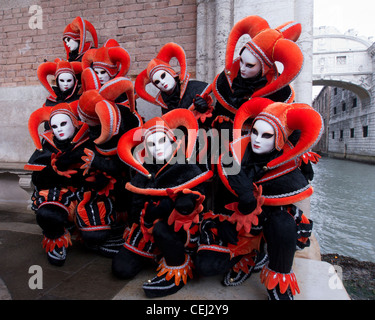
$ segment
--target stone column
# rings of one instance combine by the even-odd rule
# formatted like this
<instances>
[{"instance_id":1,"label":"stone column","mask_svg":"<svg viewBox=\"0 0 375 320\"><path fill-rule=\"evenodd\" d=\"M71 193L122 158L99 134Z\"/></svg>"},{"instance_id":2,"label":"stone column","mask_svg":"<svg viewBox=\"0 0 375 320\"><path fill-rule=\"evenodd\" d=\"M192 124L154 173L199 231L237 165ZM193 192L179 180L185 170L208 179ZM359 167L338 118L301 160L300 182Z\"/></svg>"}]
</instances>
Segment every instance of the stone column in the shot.
<instances>
[{"instance_id":1,"label":"stone column","mask_svg":"<svg viewBox=\"0 0 375 320\"><path fill-rule=\"evenodd\" d=\"M197 0L197 45L196 49L197 53L197 62L196 69L197 79L211 83L214 79L216 75L222 71L224 67L225 55L227 38L233 25L233 0Z\"/></svg>"},{"instance_id":2,"label":"stone column","mask_svg":"<svg viewBox=\"0 0 375 320\"><path fill-rule=\"evenodd\" d=\"M313 0L299 0L295 2L295 15L294 20L302 24L302 33L297 43L300 47L304 55L304 64L301 72L293 83L294 88L296 93L296 100L300 103L312 104L312 94L313 54Z\"/></svg>"},{"instance_id":3,"label":"stone column","mask_svg":"<svg viewBox=\"0 0 375 320\"><path fill-rule=\"evenodd\" d=\"M220 73L224 69L225 59L226 47L228 36L233 25L233 8L231 0L216 0L215 3L216 14L215 33L216 37L215 40L215 64L216 74Z\"/></svg>"}]
</instances>

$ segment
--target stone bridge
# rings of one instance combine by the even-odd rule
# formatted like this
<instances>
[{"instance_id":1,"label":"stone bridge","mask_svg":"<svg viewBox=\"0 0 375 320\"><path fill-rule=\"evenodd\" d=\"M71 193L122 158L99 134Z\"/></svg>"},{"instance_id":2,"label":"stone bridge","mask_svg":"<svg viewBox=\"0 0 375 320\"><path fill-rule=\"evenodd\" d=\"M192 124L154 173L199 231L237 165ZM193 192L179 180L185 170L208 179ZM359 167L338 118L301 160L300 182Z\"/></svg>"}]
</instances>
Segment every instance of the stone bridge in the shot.
<instances>
[{"instance_id":1,"label":"stone bridge","mask_svg":"<svg viewBox=\"0 0 375 320\"><path fill-rule=\"evenodd\" d=\"M344 34L340 34L337 30L331 27L323 27L314 30L313 53L313 85L336 87L332 95L327 91L317 96L314 102L314 106L322 114L325 124L325 131L317 147L320 151L334 157L375 163L375 51L375 44L372 40L358 36L354 30L350 30ZM348 90L352 92L358 97L349 98ZM347 104L351 106L346 108Z\"/></svg>"},{"instance_id":2,"label":"stone bridge","mask_svg":"<svg viewBox=\"0 0 375 320\"><path fill-rule=\"evenodd\" d=\"M350 30L344 34L340 34L335 28L329 27L322 27L314 29L313 56L313 85L340 87L351 91L358 95L361 100L363 106L371 104L373 93L372 89L374 85L374 63L373 58L374 52L374 47L368 39L358 36L354 30Z\"/></svg>"}]
</instances>

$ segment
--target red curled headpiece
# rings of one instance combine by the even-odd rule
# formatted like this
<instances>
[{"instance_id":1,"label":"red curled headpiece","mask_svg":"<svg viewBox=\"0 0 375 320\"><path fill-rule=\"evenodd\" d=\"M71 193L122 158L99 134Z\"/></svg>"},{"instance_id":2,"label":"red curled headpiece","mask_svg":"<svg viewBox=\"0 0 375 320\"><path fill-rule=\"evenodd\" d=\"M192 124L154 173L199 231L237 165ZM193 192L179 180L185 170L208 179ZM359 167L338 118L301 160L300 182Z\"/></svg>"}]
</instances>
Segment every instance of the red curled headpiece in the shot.
<instances>
[{"instance_id":1,"label":"red curled headpiece","mask_svg":"<svg viewBox=\"0 0 375 320\"><path fill-rule=\"evenodd\" d=\"M186 57L185 52L182 47L175 43L171 42L164 45L160 50L156 58L152 59L149 63L146 69L141 72L137 77L135 81L135 90L140 97L145 100L151 103L158 105L156 98L149 94L146 90L146 85L152 82L152 78L155 73L160 70L164 70L171 74L174 77L179 77L181 85L181 92L180 97L182 97L185 92L188 81L190 77L189 73L187 72ZM176 73L174 69L170 66L170 62L172 58L176 58L180 66L180 72Z\"/></svg>"},{"instance_id":2,"label":"red curled headpiece","mask_svg":"<svg viewBox=\"0 0 375 320\"><path fill-rule=\"evenodd\" d=\"M30 115L28 123L28 127L30 135L35 145L38 150L42 150L42 146L38 131L39 125L45 122L49 122L52 117L57 114L65 114L69 116L73 123L74 127L79 128L81 124L79 121L77 109L77 102L69 103L61 103L56 105L52 107L42 107L36 110Z\"/></svg>"},{"instance_id":3,"label":"red curled headpiece","mask_svg":"<svg viewBox=\"0 0 375 320\"><path fill-rule=\"evenodd\" d=\"M186 159L190 159L192 157L194 150L199 128L198 123L193 113L186 109L174 109L160 117L156 117L148 121L142 126L128 131L120 138L117 149L118 155L122 161L137 171L146 176L150 177L150 173L145 168L133 155L133 149L144 141L147 136L155 132L165 132L171 140L175 140L173 130L181 126L186 128L188 136L186 151Z\"/></svg>"},{"instance_id":4,"label":"red curled headpiece","mask_svg":"<svg viewBox=\"0 0 375 320\"><path fill-rule=\"evenodd\" d=\"M128 72L130 68L131 61L129 53L118 44L116 40L110 39L106 41L104 46L98 49L91 49L87 51L84 55L82 59L83 69L90 67L95 68L101 68L107 71L111 78L118 77L124 77Z\"/></svg>"},{"instance_id":5,"label":"red curled headpiece","mask_svg":"<svg viewBox=\"0 0 375 320\"><path fill-rule=\"evenodd\" d=\"M234 70L238 67L237 59L233 61L234 53L236 45L241 36L246 34L250 36L251 40L245 44L241 51L246 48L259 60L262 66L262 74L267 76L268 84L264 87L254 92L253 97L259 97L271 94L287 85L295 79L299 73L303 65L303 55L300 49L296 43L301 33L301 23L292 22L288 22L274 29L270 28L268 22L259 16L249 16L236 23L229 34L226 51L225 66L225 73L230 84L238 73ZM281 75L278 75L276 64L277 61L283 64L284 69Z\"/></svg>"},{"instance_id":6,"label":"red curled headpiece","mask_svg":"<svg viewBox=\"0 0 375 320\"><path fill-rule=\"evenodd\" d=\"M234 121L234 141L240 137L240 131L244 123L248 119L254 119L253 124L258 120L263 120L269 123L275 129L275 149L282 150L290 135L295 130L300 130L301 134L299 139L294 148L289 149L280 156L270 161L267 165L267 169L273 169L279 167L287 162L300 156L314 146L319 140L323 131L323 121L321 115L310 106L306 104L296 103L289 104L278 102L275 103L268 99L260 98L254 98L242 105L236 114Z\"/></svg>"},{"instance_id":7,"label":"red curled headpiece","mask_svg":"<svg viewBox=\"0 0 375 320\"><path fill-rule=\"evenodd\" d=\"M56 98L56 95L51 85L48 80L48 75L53 75L57 82L57 77L62 73L68 73L72 74L75 80L75 85L73 93L78 84L76 75L82 73L82 63L74 61L72 62L62 60L58 58L53 62L45 62L40 65L37 70L37 74L38 78L41 83L47 90L53 98Z\"/></svg>"},{"instance_id":8,"label":"red curled headpiece","mask_svg":"<svg viewBox=\"0 0 375 320\"><path fill-rule=\"evenodd\" d=\"M81 119L97 125L101 125L101 134L94 142L97 144L101 144L106 142L119 132L120 114L119 108L115 103L115 101L121 94L126 93L128 98L129 107L132 113L135 111L134 87L132 82L128 79L121 77L113 79L104 84L101 88L95 87L99 82L95 73L91 68L85 69L82 75L82 84L86 89L81 96L78 103L78 113Z\"/></svg>"},{"instance_id":9,"label":"red curled headpiece","mask_svg":"<svg viewBox=\"0 0 375 320\"><path fill-rule=\"evenodd\" d=\"M86 42L86 32L90 33L93 39L95 47L98 47L98 39L96 30L92 24L88 21L83 19L83 18L78 16L69 24L65 28L63 34L63 40L67 37L76 41L80 41L80 45L78 50L79 54L83 54ZM67 55L67 60L69 57L69 49L64 40L64 45Z\"/></svg>"}]
</instances>

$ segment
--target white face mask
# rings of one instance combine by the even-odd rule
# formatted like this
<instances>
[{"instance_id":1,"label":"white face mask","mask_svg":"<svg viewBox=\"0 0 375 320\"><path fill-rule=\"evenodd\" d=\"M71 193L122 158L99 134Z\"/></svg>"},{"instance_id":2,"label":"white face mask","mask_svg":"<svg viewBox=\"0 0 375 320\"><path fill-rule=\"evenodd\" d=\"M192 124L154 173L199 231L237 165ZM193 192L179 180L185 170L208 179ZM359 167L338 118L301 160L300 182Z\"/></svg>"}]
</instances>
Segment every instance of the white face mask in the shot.
<instances>
[{"instance_id":1,"label":"white face mask","mask_svg":"<svg viewBox=\"0 0 375 320\"><path fill-rule=\"evenodd\" d=\"M153 84L162 91L165 92L170 92L174 89L176 85L176 81L171 74L163 70L159 70L153 75L152 80Z\"/></svg>"},{"instance_id":2,"label":"white face mask","mask_svg":"<svg viewBox=\"0 0 375 320\"><path fill-rule=\"evenodd\" d=\"M172 155L173 151L173 147L172 143L165 133L163 132L156 132L152 134L146 139L146 146L153 157L154 158L158 161L160 161L169 160Z\"/></svg>"},{"instance_id":3,"label":"white face mask","mask_svg":"<svg viewBox=\"0 0 375 320\"><path fill-rule=\"evenodd\" d=\"M273 127L267 122L263 120L257 120L254 124L251 133L251 144L253 152L257 154L263 154L271 152L275 147L275 131Z\"/></svg>"},{"instance_id":4,"label":"white face mask","mask_svg":"<svg viewBox=\"0 0 375 320\"><path fill-rule=\"evenodd\" d=\"M51 127L56 138L61 141L69 139L73 137L75 130L75 128L70 117L68 115L64 114L55 114L50 120Z\"/></svg>"},{"instance_id":5,"label":"white face mask","mask_svg":"<svg viewBox=\"0 0 375 320\"><path fill-rule=\"evenodd\" d=\"M73 75L69 73L61 73L58 77L58 85L61 91L64 92L70 89L74 86L75 82Z\"/></svg>"},{"instance_id":6,"label":"white face mask","mask_svg":"<svg viewBox=\"0 0 375 320\"><path fill-rule=\"evenodd\" d=\"M257 76L261 70L261 64L257 58L246 48L245 48L241 54L240 59L240 70L242 78L248 79Z\"/></svg>"},{"instance_id":7,"label":"white face mask","mask_svg":"<svg viewBox=\"0 0 375 320\"><path fill-rule=\"evenodd\" d=\"M101 84L102 85L109 81L111 78L107 71L105 69L101 68L94 68L94 70L98 77Z\"/></svg>"},{"instance_id":8,"label":"white face mask","mask_svg":"<svg viewBox=\"0 0 375 320\"><path fill-rule=\"evenodd\" d=\"M79 42L75 40L71 39L67 37L63 39L65 40L64 41L68 47L70 51L71 52L77 50L79 46Z\"/></svg>"}]
</instances>

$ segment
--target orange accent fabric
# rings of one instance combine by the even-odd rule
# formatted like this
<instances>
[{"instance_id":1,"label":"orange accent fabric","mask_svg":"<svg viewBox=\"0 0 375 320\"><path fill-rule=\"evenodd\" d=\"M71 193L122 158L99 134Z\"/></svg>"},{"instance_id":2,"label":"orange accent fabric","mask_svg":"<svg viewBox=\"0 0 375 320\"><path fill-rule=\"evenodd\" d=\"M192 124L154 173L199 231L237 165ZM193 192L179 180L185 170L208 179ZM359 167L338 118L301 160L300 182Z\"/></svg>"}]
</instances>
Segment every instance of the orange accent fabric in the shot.
<instances>
[{"instance_id":1,"label":"orange accent fabric","mask_svg":"<svg viewBox=\"0 0 375 320\"><path fill-rule=\"evenodd\" d=\"M232 269L236 272L238 273L241 271L242 271L247 274L251 273L250 272L249 267L253 267L255 266L254 257L256 256L256 252L254 251L244 256L239 262L234 265Z\"/></svg>"},{"instance_id":2,"label":"orange accent fabric","mask_svg":"<svg viewBox=\"0 0 375 320\"><path fill-rule=\"evenodd\" d=\"M262 234L255 236L253 236L247 233L245 233L243 229L237 235L239 242L235 245L231 244L227 244L230 251L231 255L232 258L240 255L245 255L250 253L254 251L255 250L259 251L261 241L263 236Z\"/></svg>"},{"instance_id":3,"label":"orange accent fabric","mask_svg":"<svg viewBox=\"0 0 375 320\"><path fill-rule=\"evenodd\" d=\"M139 194L149 195L162 196L168 196L168 194L167 189L170 189L176 192L182 191L184 189L190 189L204 182L213 176L213 171L209 171L204 174L204 175L185 184L178 187L172 188L160 189L147 189L140 188L133 186L130 182L126 183L125 188L130 191Z\"/></svg>"},{"instance_id":4,"label":"orange accent fabric","mask_svg":"<svg viewBox=\"0 0 375 320\"><path fill-rule=\"evenodd\" d=\"M186 256L184 264L180 266L168 266L166 263L165 258L162 258L159 265L157 269L158 273L157 276L161 276L165 274L165 277L167 281L174 277L176 286L179 286L181 279L185 285L187 282L188 277L193 278L192 268L193 269L194 268L192 260L188 254L184 255Z\"/></svg>"},{"instance_id":5,"label":"orange accent fabric","mask_svg":"<svg viewBox=\"0 0 375 320\"><path fill-rule=\"evenodd\" d=\"M183 215L179 213L176 209L173 210L168 219L168 224L170 225L174 224L174 232L178 232L182 226L185 231L188 231L193 223L199 223L199 215L203 210L203 206L202 204L205 198L205 196L198 192L187 189L183 189L182 192L184 194L193 194L198 195L193 212L188 215ZM167 189L169 196L174 201L180 192L175 192L171 189Z\"/></svg>"},{"instance_id":6,"label":"orange accent fabric","mask_svg":"<svg viewBox=\"0 0 375 320\"><path fill-rule=\"evenodd\" d=\"M260 276L261 282L265 285L268 290L272 290L278 285L282 294L285 293L289 286L293 295L297 292L300 293L300 289L299 289L296 277L293 271L287 274L278 273L270 269L266 266L264 266L261 272Z\"/></svg>"},{"instance_id":7,"label":"orange accent fabric","mask_svg":"<svg viewBox=\"0 0 375 320\"><path fill-rule=\"evenodd\" d=\"M42 241L42 245L46 252L52 252L54 249L56 245L60 248L64 246L66 248L72 245L71 236L69 232L70 231L65 230L65 234L60 237L56 239L50 239L44 236L43 240Z\"/></svg>"},{"instance_id":8,"label":"orange accent fabric","mask_svg":"<svg viewBox=\"0 0 375 320\"><path fill-rule=\"evenodd\" d=\"M236 230L239 231L243 228L245 232L250 233L252 225L258 225L258 216L262 211L262 206L264 202L264 197L262 197L262 186L260 185L259 187L254 184L254 196L257 200L257 206L254 211L247 215L242 214L238 209L238 202L231 203L225 206L226 209L234 211L234 212L228 220L229 222L236 223Z\"/></svg>"}]
</instances>

